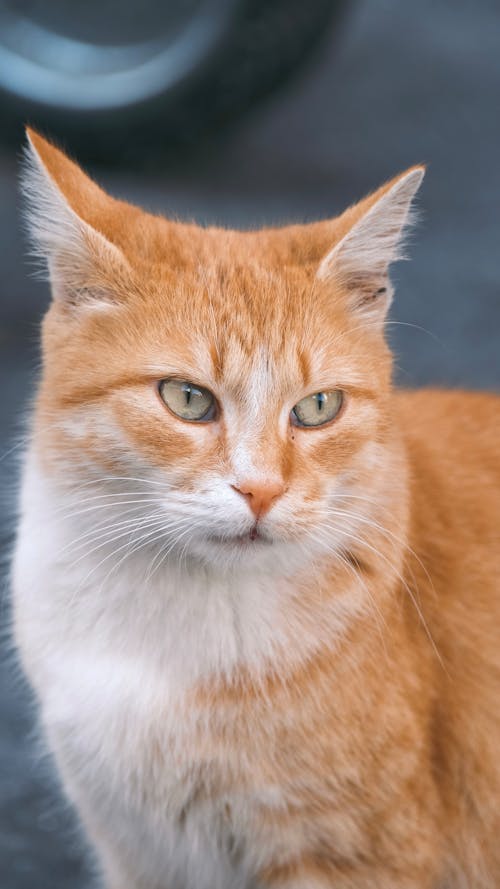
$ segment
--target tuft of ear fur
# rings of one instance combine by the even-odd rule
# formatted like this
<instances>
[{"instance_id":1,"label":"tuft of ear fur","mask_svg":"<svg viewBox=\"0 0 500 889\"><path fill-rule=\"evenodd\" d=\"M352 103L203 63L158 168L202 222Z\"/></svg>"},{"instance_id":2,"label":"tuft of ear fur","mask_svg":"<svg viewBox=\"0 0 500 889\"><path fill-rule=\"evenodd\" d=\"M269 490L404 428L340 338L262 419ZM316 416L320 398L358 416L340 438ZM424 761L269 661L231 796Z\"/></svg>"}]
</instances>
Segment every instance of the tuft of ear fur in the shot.
<instances>
[{"instance_id":1,"label":"tuft of ear fur","mask_svg":"<svg viewBox=\"0 0 500 889\"><path fill-rule=\"evenodd\" d=\"M69 158L32 130L27 128L28 143L25 150L21 181L21 188L26 201L26 221L35 256L40 259L48 270L54 299L67 305L100 308L115 304L114 294L109 285L110 280L119 280L128 269L128 264L121 250L80 215L70 204L77 188L81 203L91 205L93 201L102 203L107 197Z\"/></svg>"},{"instance_id":2,"label":"tuft of ear fur","mask_svg":"<svg viewBox=\"0 0 500 889\"><path fill-rule=\"evenodd\" d=\"M369 320L383 322L392 299L392 289L388 274L391 263L404 258L404 234L413 220L411 204L424 176L425 168L420 166L411 169L386 185L372 196L346 211L345 222L351 226L320 264L316 277L323 281L336 281L350 294L352 307ZM342 216L339 221L342 232Z\"/></svg>"}]
</instances>

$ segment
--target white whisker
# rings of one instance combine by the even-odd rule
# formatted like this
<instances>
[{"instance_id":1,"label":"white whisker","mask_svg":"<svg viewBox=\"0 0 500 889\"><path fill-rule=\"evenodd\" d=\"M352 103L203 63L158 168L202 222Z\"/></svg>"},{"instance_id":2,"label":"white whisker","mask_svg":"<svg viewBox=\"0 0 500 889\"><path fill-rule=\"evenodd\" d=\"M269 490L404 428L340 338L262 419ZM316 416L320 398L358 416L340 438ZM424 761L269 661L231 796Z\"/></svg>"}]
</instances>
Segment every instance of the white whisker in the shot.
<instances>
[{"instance_id":1,"label":"white whisker","mask_svg":"<svg viewBox=\"0 0 500 889\"><path fill-rule=\"evenodd\" d=\"M400 582L408 594L414 606L420 621L438 660L445 671L445 666L417 599L414 593L400 572L387 556L371 544L365 539L354 534L344 528L339 528L338 531L348 539L367 549L388 565L394 575ZM354 518L351 514L349 517Z\"/></svg>"}]
</instances>

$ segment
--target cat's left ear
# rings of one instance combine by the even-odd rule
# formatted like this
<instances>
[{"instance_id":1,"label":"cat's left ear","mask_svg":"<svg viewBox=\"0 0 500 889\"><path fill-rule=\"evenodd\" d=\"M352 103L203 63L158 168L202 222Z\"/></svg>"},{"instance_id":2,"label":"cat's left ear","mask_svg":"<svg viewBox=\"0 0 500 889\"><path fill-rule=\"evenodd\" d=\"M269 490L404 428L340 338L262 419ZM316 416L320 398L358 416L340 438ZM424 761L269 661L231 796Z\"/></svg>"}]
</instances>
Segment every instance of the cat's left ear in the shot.
<instances>
[{"instance_id":1,"label":"cat's left ear","mask_svg":"<svg viewBox=\"0 0 500 889\"><path fill-rule=\"evenodd\" d=\"M404 258L403 246L404 234L412 220L411 204L424 176L425 168L420 165L407 171L349 210L339 220L340 239L322 261L317 272L318 279L324 282L333 281L348 294L350 308L369 323L383 323L392 299L393 290L389 278L389 268L392 262Z\"/></svg>"},{"instance_id":2,"label":"cat's left ear","mask_svg":"<svg viewBox=\"0 0 500 889\"><path fill-rule=\"evenodd\" d=\"M120 280L126 280L130 269L122 250L113 240L112 221L119 216L119 203L109 196L61 151L33 130L27 129L27 144L22 179L22 186L26 201L28 229L35 252L47 265L54 300L63 307L80 308L100 308L117 304Z\"/></svg>"}]
</instances>

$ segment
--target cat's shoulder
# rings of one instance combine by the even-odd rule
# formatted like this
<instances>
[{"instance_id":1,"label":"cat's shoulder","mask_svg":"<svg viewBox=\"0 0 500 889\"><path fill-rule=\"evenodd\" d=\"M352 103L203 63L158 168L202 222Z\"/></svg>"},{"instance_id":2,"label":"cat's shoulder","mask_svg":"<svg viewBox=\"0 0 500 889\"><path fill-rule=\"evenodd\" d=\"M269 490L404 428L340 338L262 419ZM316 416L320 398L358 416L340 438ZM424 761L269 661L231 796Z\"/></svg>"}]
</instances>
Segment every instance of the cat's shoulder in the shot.
<instances>
[{"instance_id":1,"label":"cat's shoulder","mask_svg":"<svg viewBox=\"0 0 500 889\"><path fill-rule=\"evenodd\" d=\"M480 464L498 468L498 443L500 435L500 396L493 393L424 388L416 390L396 390L393 399L394 411L407 447L414 458L433 454L446 462L453 461L456 467L462 466L465 471L473 464Z\"/></svg>"},{"instance_id":2,"label":"cat's shoulder","mask_svg":"<svg viewBox=\"0 0 500 889\"><path fill-rule=\"evenodd\" d=\"M393 400L396 413L407 429L417 429L431 422L437 434L450 428L454 429L458 424L467 429L475 427L482 429L490 427L497 430L500 423L500 395L488 392L478 392L455 389L421 388L412 390L406 389L397 389L394 393Z\"/></svg>"}]
</instances>

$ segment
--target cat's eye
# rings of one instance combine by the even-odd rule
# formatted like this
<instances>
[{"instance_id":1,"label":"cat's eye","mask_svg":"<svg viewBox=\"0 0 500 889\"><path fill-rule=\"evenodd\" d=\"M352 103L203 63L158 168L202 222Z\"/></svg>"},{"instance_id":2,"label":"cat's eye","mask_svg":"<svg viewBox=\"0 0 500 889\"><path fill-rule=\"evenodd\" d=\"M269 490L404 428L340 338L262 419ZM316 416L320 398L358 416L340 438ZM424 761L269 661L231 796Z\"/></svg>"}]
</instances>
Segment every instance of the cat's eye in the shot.
<instances>
[{"instance_id":1,"label":"cat's eye","mask_svg":"<svg viewBox=\"0 0 500 889\"><path fill-rule=\"evenodd\" d=\"M294 425L306 427L315 427L325 425L334 419L339 413L343 403L343 394L341 390L336 389L328 391L315 393L302 399L294 407L291 412L291 420Z\"/></svg>"},{"instance_id":2,"label":"cat's eye","mask_svg":"<svg viewBox=\"0 0 500 889\"><path fill-rule=\"evenodd\" d=\"M166 379L159 384L159 395L172 413L186 421L209 421L214 419L216 415L216 399L209 390L190 382L177 379Z\"/></svg>"}]
</instances>

